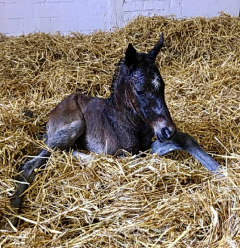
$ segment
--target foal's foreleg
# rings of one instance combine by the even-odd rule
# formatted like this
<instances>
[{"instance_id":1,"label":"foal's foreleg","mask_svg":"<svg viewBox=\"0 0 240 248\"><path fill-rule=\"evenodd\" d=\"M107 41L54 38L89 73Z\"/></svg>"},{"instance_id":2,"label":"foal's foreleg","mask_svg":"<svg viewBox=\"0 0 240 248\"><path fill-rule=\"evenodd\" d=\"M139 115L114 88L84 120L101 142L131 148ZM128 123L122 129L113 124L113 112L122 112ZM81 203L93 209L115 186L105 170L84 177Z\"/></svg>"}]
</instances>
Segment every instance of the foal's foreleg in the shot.
<instances>
[{"instance_id":1,"label":"foal's foreleg","mask_svg":"<svg viewBox=\"0 0 240 248\"><path fill-rule=\"evenodd\" d=\"M220 169L220 165L209 155L204 151L198 143L193 137L186 133L181 132L177 132L172 139L163 143L162 143L158 141L153 142L151 146L152 150L152 153L156 153L160 155L164 155L175 150L185 150L190 154L196 158L198 160L210 171L215 173L219 171Z\"/></svg>"}]
</instances>

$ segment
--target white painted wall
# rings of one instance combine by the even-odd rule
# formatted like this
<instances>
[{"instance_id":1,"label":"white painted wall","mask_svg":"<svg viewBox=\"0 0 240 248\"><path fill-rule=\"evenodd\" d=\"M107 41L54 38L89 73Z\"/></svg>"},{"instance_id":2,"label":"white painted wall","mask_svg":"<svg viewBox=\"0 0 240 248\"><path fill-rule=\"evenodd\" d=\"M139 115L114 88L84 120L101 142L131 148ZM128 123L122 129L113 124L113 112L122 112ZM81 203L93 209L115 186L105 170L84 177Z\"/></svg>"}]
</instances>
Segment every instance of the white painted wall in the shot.
<instances>
[{"instance_id":1,"label":"white painted wall","mask_svg":"<svg viewBox=\"0 0 240 248\"><path fill-rule=\"evenodd\" d=\"M178 18L199 16L210 17L219 15L220 10L235 16L239 16L240 0L151 0L0 0L0 32L9 35L18 35L31 33L36 31L53 33L59 31L64 34L69 34L70 31L78 31L86 33L94 31L99 29L104 30L109 30L113 27L122 27L135 16L140 15L150 16L154 14L161 15L174 15Z\"/></svg>"}]
</instances>

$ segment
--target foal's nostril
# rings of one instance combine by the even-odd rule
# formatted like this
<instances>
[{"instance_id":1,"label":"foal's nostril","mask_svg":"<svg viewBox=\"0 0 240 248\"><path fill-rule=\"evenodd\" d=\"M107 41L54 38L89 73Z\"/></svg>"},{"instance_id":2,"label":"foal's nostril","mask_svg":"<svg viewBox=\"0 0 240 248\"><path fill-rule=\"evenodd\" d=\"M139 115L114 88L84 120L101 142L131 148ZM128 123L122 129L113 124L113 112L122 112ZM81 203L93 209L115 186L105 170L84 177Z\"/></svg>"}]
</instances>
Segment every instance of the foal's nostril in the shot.
<instances>
[{"instance_id":1,"label":"foal's nostril","mask_svg":"<svg viewBox=\"0 0 240 248\"><path fill-rule=\"evenodd\" d=\"M163 127L165 128L162 128L161 132L163 137L166 139L170 139L172 137L173 133L174 132L167 127Z\"/></svg>"}]
</instances>

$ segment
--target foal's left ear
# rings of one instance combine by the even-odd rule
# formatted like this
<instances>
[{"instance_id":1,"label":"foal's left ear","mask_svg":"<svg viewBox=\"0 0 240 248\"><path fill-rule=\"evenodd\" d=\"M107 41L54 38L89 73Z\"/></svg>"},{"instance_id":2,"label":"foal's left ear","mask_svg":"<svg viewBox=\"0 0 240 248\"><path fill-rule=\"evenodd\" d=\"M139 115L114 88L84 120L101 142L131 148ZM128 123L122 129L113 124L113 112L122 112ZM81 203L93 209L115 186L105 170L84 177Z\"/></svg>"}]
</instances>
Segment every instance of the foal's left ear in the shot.
<instances>
[{"instance_id":1,"label":"foal's left ear","mask_svg":"<svg viewBox=\"0 0 240 248\"><path fill-rule=\"evenodd\" d=\"M128 47L125 53L125 64L129 67L134 66L136 64L137 60L137 53L135 48L133 47L131 43L129 43Z\"/></svg>"},{"instance_id":2,"label":"foal's left ear","mask_svg":"<svg viewBox=\"0 0 240 248\"><path fill-rule=\"evenodd\" d=\"M164 39L163 33L162 33L159 40L158 41L151 51L148 53L148 55L154 62L160 50L163 45Z\"/></svg>"}]
</instances>

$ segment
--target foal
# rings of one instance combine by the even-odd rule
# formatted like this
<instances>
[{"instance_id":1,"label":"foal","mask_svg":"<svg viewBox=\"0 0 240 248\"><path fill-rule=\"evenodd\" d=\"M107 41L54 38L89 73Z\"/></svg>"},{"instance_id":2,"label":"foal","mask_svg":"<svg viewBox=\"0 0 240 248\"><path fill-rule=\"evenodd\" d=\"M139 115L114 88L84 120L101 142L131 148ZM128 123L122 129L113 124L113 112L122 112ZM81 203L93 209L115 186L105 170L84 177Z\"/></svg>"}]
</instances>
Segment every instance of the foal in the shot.
<instances>
[{"instance_id":1,"label":"foal","mask_svg":"<svg viewBox=\"0 0 240 248\"><path fill-rule=\"evenodd\" d=\"M206 154L192 137L187 134L177 132L164 99L164 82L156 65L155 60L163 44L163 33L159 40L149 53L137 53L132 44L129 44L125 54L125 58L120 60L115 71L112 83L112 91L110 97L106 99L94 98L76 93L67 96L56 108L51 111L47 125L46 143L50 149L58 148L62 150L69 148L75 145L82 149L97 153L105 153L119 156L123 155L122 149L134 154L153 148L151 152L156 152L161 155L165 154L171 151L184 149L201 161L209 170L216 171L219 165L208 155ZM18 213L20 210L24 191L28 188L28 184L32 182L35 176L35 169L41 167L50 155L50 150L43 150L35 158L29 161L23 166L22 171L17 178L19 182L16 186L16 190L11 201L11 205ZM11 218L11 224L17 225L17 218ZM154 133L158 140L151 144ZM83 155L75 152L75 155Z\"/></svg>"}]
</instances>

